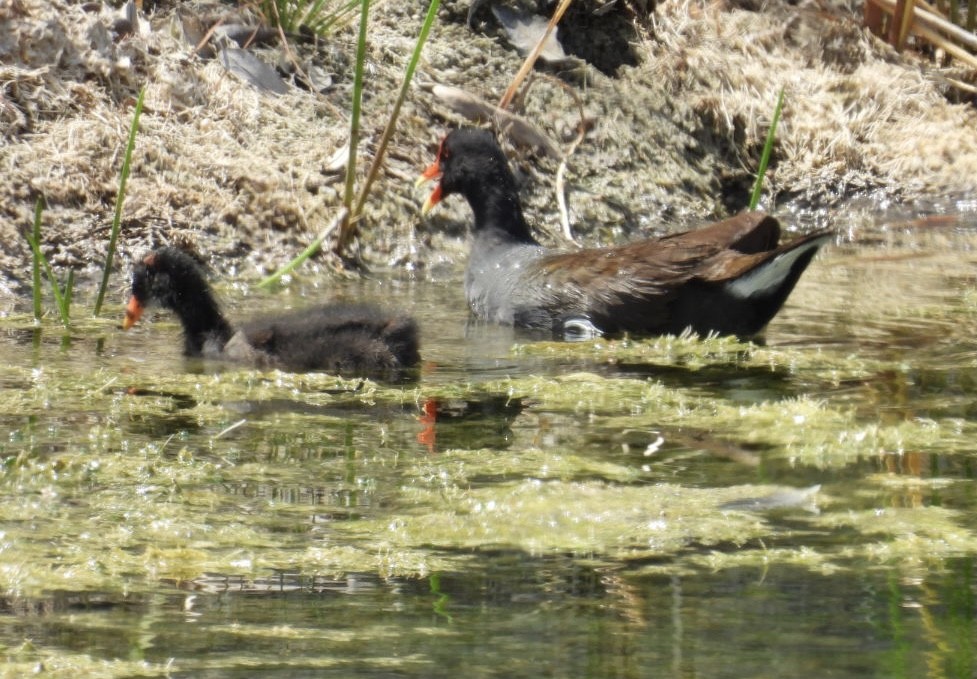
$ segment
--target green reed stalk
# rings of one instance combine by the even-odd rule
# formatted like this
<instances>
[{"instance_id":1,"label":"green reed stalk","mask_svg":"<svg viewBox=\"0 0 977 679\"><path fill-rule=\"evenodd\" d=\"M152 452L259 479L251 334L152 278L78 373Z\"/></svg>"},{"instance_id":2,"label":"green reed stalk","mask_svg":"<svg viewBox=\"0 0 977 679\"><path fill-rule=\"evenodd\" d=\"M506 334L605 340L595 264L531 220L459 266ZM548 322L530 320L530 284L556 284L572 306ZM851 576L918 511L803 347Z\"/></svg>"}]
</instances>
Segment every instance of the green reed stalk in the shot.
<instances>
[{"instance_id":1,"label":"green reed stalk","mask_svg":"<svg viewBox=\"0 0 977 679\"><path fill-rule=\"evenodd\" d=\"M366 54L366 47L369 7L370 0L362 0L354 78L353 95L351 112L349 142L346 178L343 205L349 211L353 202L355 183L357 151L360 129L360 119L363 85L363 78ZM347 214L347 220L351 215ZM341 226L341 232L345 229Z\"/></svg>"},{"instance_id":2,"label":"green reed stalk","mask_svg":"<svg viewBox=\"0 0 977 679\"><path fill-rule=\"evenodd\" d=\"M35 288L33 292L35 318L40 320L40 275L39 268L43 267L46 276L50 284L62 322L65 327L70 326L70 297L73 287L73 272L71 270L63 293L54 275L52 268L40 248L40 223L44 205L43 197L39 196L35 205L35 218L31 236L27 237L32 250L34 267L36 271L33 280Z\"/></svg>"},{"instance_id":3,"label":"green reed stalk","mask_svg":"<svg viewBox=\"0 0 977 679\"><path fill-rule=\"evenodd\" d=\"M32 250L32 268L33 300L33 309L35 320L41 320L42 310L41 271L41 264L39 256L38 258L39 247L35 247L35 243L39 244L40 240L40 227L44 204L44 200L43 196L38 196L35 205L32 235L28 240Z\"/></svg>"},{"instance_id":4,"label":"green reed stalk","mask_svg":"<svg viewBox=\"0 0 977 679\"><path fill-rule=\"evenodd\" d=\"M43 265L51 287L62 323L66 327L70 327L70 301L66 295L67 290L72 284L73 280L73 276L69 274L69 282L66 286L66 292L62 292L57 280L51 267L45 257L41 253L41 260ZM40 253L39 247L38 252Z\"/></svg>"},{"instance_id":5,"label":"green reed stalk","mask_svg":"<svg viewBox=\"0 0 977 679\"><path fill-rule=\"evenodd\" d=\"M103 273L94 308L93 315L97 317L100 312L104 299L121 225L121 217L127 183L130 172L132 152L134 148L136 136L144 99L145 87L139 93L134 112L120 176L113 220Z\"/></svg>"},{"instance_id":6,"label":"green reed stalk","mask_svg":"<svg viewBox=\"0 0 977 679\"><path fill-rule=\"evenodd\" d=\"M762 153L756 179L749 204L749 209L754 211L759 203L760 196L765 175L774 143L776 132L783 106L785 91L783 86L779 93L776 106Z\"/></svg>"},{"instance_id":7,"label":"green reed stalk","mask_svg":"<svg viewBox=\"0 0 977 679\"><path fill-rule=\"evenodd\" d=\"M359 193L356 205L348 221L344 222L337 241L336 252L341 254L351 241L357 230L357 223L361 215L373 184L379 172L389 142L395 130L401 107L407 96L412 79L421 55L422 50L435 19L441 0L431 0L426 16L405 73L401 88L383 133L376 153L370 167L364 184Z\"/></svg>"},{"instance_id":8,"label":"green reed stalk","mask_svg":"<svg viewBox=\"0 0 977 679\"><path fill-rule=\"evenodd\" d=\"M345 208L341 208L339 212L334 219L303 251L296 257L270 275L263 279L258 283L258 287L267 288L278 282L283 276L290 273L310 257L317 253L325 240L340 224L346 220L348 213Z\"/></svg>"},{"instance_id":9,"label":"green reed stalk","mask_svg":"<svg viewBox=\"0 0 977 679\"><path fill-rule=\"evenodd\" d=\"M368 0L364 0L361 17L351 121L350 144L344 198L344 208L338 220L340 230L335 251L340 255L349 244L356 231L356 223L363 209L373 183L378 175L386 149L395 129L400 110L406 97L423 48L435 19L440 0L431 0L428 11L406 70L402 86L380 141L377 153L373 160L363 187L357 198L355 211L351 209L355 184L356 145L358 145L360 104L362 95L362 72L365 61L366 33L366 17ZM330 225L303 252L284 266L258 283L259 287L267 288L278 282L282 276L292 271L318 251L325 239L333 230Z\"/></svg>"},{"instance_id":10,"label":"green reed stalk","mask_svg":"<svg viewBox=\"0 0 977 679\"><path fill-rule=\"evenodd\" d=\"M340 234L346 230L354 195L357 149L359 138L359 124L363 87L363 76L365 68L367 32L370 0L361 0L361 9L354 76L353 96L351 106L350 133L343 204L344 208L340 218ZM258 287L267 288L278 282L282 277L295 269L320 250L322 243L332 230L327 228L307 246L305 250L285 265L259 282Z\"/></svg>"},{"instance_id":11,"label":"green reed stalk","mask_svg":"<svg viewBox=\"0 0 977 679\"><path fill-rule=\"evenodd\" d=\"M70 308L73 300L74 284L74 269L69 269L68 272L63 293L64 307L62 318L65 319L70 316Z\"/></svg>"}]
</instances>

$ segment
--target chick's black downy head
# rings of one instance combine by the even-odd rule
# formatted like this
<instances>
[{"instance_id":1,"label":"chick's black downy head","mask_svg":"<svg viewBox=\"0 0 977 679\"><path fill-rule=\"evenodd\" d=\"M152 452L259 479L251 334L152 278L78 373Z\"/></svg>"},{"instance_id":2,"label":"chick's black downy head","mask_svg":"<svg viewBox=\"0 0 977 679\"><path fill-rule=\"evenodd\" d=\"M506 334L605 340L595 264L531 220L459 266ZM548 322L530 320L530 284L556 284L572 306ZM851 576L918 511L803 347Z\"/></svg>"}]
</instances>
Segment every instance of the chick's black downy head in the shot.
<instances>
[{"instance_id":1,"label":"chick's black downy head","mask_svg":"<svg viewBox=\"0 0 977 679\"><path fill-rule=\"evenodd\" d=\"M174 247L163 247L151 253L134 267L131 295L143 306L157 305L176 311L184 304L209 288L202 266L189 254Z\"/></svg>"},{"instance_id":2,"label":"chick's black downy head","mask_svg":"<svg viewBox=\"0 0 977 679\"><path fill-rule=\"evenodd\" d=\"M127 307L123 326L126 330L137 322L147 307L157 305L173 311L179 318L184 329L186 345L185 352L190 355L199 354L206 342L212 339L219 348L231 337L231 328L221 313L218 303L206 279L203 268L190 254L173 247L163 247L149 254L134 267L130 300Z\"/></svg>"}]
</instances>

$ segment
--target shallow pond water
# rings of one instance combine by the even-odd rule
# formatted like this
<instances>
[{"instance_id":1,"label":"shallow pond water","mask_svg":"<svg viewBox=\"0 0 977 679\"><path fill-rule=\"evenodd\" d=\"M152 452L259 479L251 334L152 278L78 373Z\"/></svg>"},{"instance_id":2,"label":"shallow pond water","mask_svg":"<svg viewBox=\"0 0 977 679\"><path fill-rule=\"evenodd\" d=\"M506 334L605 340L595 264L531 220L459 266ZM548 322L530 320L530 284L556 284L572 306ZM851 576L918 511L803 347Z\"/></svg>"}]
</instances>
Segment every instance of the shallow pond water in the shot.
<instances>
[{"instance_id":1,"label":"shallow pond water","mask_svg":"<svg viewBox=\"0 0 977 679\"><path fill-rule=\"evenodd\" d=\"M233 312L299 306L324 296L361 296L411 311L422 323L424 365L417 379L399 384L250 370L183 360L176 323L164 313L123 334L114 322L79 319L67 337L50 318L40 330L12 310L0 323L0 587L5 676L305 677L972 676L977 672L975 421L977 414L977 232L973 218L935 228L880 228L874 238L843 239L816 259L761 344L680 338L563 344L530 342L507 329L468 322L457 273L422 281L387 279L345 284L327 292L298 281L290 295L268 296L239 287L221 289Z\"/></svg>"}]
</instances>

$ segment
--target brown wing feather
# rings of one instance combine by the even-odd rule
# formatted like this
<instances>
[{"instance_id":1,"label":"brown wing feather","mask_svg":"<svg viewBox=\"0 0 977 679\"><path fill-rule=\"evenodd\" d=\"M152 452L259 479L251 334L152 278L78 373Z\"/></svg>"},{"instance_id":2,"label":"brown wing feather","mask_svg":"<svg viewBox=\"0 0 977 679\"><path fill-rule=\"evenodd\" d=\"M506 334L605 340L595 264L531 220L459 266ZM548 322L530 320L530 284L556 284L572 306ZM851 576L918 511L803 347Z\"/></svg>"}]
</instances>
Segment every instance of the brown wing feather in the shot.
<instances>
[{"instance_id":1,"label":"brown wing feather","mask_svg":"<svg viewBox=\"0 0 977 679\"><path fill-rule=\"evenodd\" d=\"M667 305L683 286L694 280L706 283L722 283L739 277L767 260L810 241L824 236L826 232L817 232L778 247L780 227L776 219L759 211L741 214L697 230L619 246L548 255L538 261L538 265L524 277L523 283L534 291L545 307L594 316L613 314L618 308L640 306L643 314L665 314Z\"/></svg>"},{"instance_id":2,"label":"brown wing feather","mask_svg":"<svg viewBox=\"0 0 977 679\"><path fill-rule=\"evenodd\" d=\"M735 268L734 263L746 253L761 252L775 248L780 234L780 227L776 219L762 212L746 212L702 228L656 239L639 241L621 246L549 255L541 260L533 278L548 285L556 296L576 299L585 294L593 295L585 306L613 307L639 297L646 299L658 296L667 298L675 288L695 278L711 280L713 275L702 275L707 271L714 270L716 274Z\"/></svg>"},{"instance_id":3,"label":"brown wing feather","mask_svg":"<svg viewBox=\"0 0 977 679\"><path fill-rule=\"evenodd\" d=\"M538 266L524 276L523 283L536 292L537 298L543 299L543 306L560 311L565 315L581 314L595 318L615 314L620 307L630 307L634 314L647 317L664 315L666 306L680 287L693 279L705 260L716 253L716 246L675 247L653 239L621 246L549 255L539 260Z\"/></svg>"},{"instance_id":4,"label":"brown wing feather","mask_svg":"<svg viewBox=\"0 0 977 679\"><path fill-rule=\"evenodd\" d=\"M732 250L726 250L709 259L700 269L697 273L697 278L710 283L721 283L737 279L763 263L776 257L781 254L799 248L812 241L825 238L833 234L832 229L822 229L798 238L768 251L758 252L754 254L745 254Z\"/></svg>"},{"instance_id":5,"label":"brown wing feather","mask_svg":"<svg viewBox=\"0 0 977 679\"><path fill-rule=\"evenodd\" d=\"M777 247L781 233L780 225L777 219L763 212L744 212L721 221L693 230L665 236L660 242L680 247L696 247L701 246L715 248L717 252L724 250L733 250L746 254L766 252Z\"/></svg>"}]
</instances>

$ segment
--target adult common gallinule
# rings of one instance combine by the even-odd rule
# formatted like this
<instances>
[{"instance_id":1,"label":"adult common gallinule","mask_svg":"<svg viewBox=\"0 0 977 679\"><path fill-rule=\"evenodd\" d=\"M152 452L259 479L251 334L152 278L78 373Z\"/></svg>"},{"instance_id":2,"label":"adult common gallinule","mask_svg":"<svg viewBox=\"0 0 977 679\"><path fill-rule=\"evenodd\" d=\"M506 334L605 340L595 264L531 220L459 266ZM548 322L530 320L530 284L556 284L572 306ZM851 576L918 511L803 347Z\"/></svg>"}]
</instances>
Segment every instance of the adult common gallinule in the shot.
<instances>
[{"instance_id":1,"label":"adult common gallinule","mask_svg":"<svg viewBox=\"0 0 977 679\"><path fill-rule=\"evenodd\" d=\"M491 321L545 331L564 337L584 337L602 333L677 334L689 328L700 334L714 333L750 336L761 331L781 307L820 246L832 238L831 230L820 230L779 246L780 226L775 218L759 212L743 213L700 229L620 246L556 253L542 247L530 232L522 212L515 179L494 135L485 129L463 128L450 132L441 143L436 159L417 182L440 178L421 211L425 213L445 197L458 193L466 198L474 213L474 239L465 278L466 297L475 315Z\"/></svg>"},{"instance_id":2,"label":"adult common gallinule","mask_svg":"<svg viewBox=\"0 0 977 679\"><path fill-rule=\"evenodd\" d=\"M418 334L415 322L407 316L393 316L371 305L338 303L256 320L236 328L226 320L198 262L186 252L172 247L163 247L147 255L134 269L132 288L123 326L126 330L137 322L147 305L156 304L174 311L181 321L184 333L184 351L185 355L241 361L264 367L273 367L296 371L320 370L361 374L394 374L419 362Z\"/></svg>"}]
</instances>

